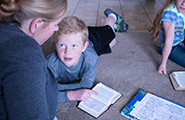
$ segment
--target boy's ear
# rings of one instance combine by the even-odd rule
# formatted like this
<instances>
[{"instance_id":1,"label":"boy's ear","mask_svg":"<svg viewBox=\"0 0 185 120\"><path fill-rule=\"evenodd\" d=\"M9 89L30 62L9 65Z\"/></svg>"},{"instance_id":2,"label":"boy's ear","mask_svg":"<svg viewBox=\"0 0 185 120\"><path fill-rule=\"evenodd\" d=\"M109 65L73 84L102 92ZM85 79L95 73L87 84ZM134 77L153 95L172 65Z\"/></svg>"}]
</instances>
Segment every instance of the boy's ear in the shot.
<instances>
[{"instance_id":1,"label":"boy's ear","mask_svg":"<svg viewBox=\"0 0 185 120\"><path fill-rule=\"evenodd\" d=\"M83 49L82 48L82 52L84 52L89 44L89 42L87 40L86 42Z\"/></svg>"},{"instance_id":2,"label":"boy's ear","mask_svg":"<svg viewBox=\"0 0 185 120\"><path fill-rule=\"evenodd\" d=\"M43 24L43 20L40 18L35 18L37 19L33 19L30 23L29 31L33 34L36 32L39 27Z\"/></svg>"}]
</instances>

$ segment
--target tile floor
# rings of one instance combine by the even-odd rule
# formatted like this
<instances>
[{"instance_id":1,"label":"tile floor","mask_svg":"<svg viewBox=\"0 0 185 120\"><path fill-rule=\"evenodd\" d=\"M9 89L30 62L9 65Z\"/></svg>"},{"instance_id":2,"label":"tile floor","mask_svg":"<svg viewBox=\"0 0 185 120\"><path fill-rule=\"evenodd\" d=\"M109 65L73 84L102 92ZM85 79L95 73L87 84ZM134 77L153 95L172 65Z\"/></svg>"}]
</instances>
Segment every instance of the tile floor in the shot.
<instances>
[{"instance_id":1,"label":"tile floor","mask_svg":"<svg viewBox=\"0 0 185 120\"><path fill-rule=\"evenodd\" d=\"M68 0L68 10L65 16L69 16L72 15L77 16L86 22L87 25L97 26L101 25L101 21L104 17L105 19L104 13L103 13L106 8L110 8L119 14L123 16L124 20L129 24L129 31L136 32L148 32L148 28L150 28L152 24L153 18L154 20L155 15L162 5L162 2L163 4L165 0Z\"/></svg>"}]
</instances>

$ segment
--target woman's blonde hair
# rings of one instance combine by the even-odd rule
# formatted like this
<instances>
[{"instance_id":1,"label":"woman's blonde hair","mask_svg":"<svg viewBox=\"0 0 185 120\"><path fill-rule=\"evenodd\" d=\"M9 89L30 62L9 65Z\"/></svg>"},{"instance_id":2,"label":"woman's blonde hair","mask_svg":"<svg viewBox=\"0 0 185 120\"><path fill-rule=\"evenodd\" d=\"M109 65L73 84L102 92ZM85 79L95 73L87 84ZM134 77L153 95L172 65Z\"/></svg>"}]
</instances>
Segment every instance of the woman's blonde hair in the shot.
<instances>
[{"instance_id":1,"label":"woman's blonde hair","mask_svg":"<svg viewBox=\"0 0 185 120\"><path fill-rule=\"evenodd\" d=\"M63 34L79 33L83 36L81 36L82 38L82 40L84 44L85 44L85 43L88 39L88 30L86 25L85 22L75 16L70 16L63 18L61 22L59 24L59 29L56 33L55 31L54 38L55 43L58 42L59 38L60 35Z\"/></svg>"},{"instance_id":2,"label":"woman's blonde hair","mask_svg":"<svg viewBox=\"0 0 185 120\"><path fill-rule=\"evenodd\" d=\"M62 16L57 16L62 12L64 12L65 13L67 9L67 0L1 0L0 3L0 22L11 22L15 23L20 26L23 21L30 18L41 18L46 21L51 21L57 19Z\"/></svg>"},{"instance_id":3,"label":"woman's blonde hair","mask_svg":"<svg viewBox=\"0 0 185 120\"><path fill-rule=\"evenodd\" d=\"M149 31L150 31L152 36L152 40L154 40L154 41L158 39L160 26L160 22L162 18L162 14L165 8L166 8L175 0L166 0L162 7L158 12L155 17L154 22L153 20L153 25Z\"/></svg>"}]
</instances>

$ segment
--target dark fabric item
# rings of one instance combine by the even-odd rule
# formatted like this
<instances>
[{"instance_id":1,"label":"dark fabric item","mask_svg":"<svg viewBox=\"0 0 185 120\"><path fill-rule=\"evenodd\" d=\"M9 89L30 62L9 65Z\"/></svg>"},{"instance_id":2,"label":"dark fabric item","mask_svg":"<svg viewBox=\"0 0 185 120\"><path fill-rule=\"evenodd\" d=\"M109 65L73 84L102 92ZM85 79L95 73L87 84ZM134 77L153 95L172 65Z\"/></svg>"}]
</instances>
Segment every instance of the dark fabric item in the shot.
<instances>
[{"instance_id":1,"label":"dark fabric item","mask_svg":"<svg viewBox=\"0 0 185 120\"><path fill-rule=\"evenodd\" d=\"M112 29L109 25L105 25L107 26L100 26L96 27L98 26L94 27L88 26L89 34L89 40L94 44L94 48L98 55L99 57L102 53L103 54L111 53L111 49L109 45L111 41L115 38L115 34Z\"/></svg>"},{"instance_id":2,"label":"dark fabric item","mask_svg":"<svg viewBox=\"0 0 185 120\"><path fill-rule=\"evenodd\" d=\"M57 107L57 82L54 77L47 68L46 60L38 43L33 39L20 30L17 26L13 25L5 24L0 24L0 56L0 120L30 120L50 120L54 119Z\"/></svg>"}]
</instances>

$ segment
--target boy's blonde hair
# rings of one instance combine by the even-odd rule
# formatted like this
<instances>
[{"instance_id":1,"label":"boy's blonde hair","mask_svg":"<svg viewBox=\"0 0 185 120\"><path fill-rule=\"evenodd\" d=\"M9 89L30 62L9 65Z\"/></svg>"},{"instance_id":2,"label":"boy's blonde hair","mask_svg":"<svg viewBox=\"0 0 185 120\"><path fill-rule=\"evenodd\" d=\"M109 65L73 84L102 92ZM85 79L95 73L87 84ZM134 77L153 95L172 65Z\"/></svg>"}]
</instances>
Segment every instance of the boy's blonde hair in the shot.
<instances>
[{"instance_id":1,"label":"boy's blonde hair","mask_svg":"<svg viewBox=\"0 0 185 120\"><path fill-rule=\"evenodd\" d=\"M154 40L154 41L158 39L160 27L160 22L162 18L162 14L165 8L167 8L171 3L175 1L176 0L166 0L162 7L158 12L155 17L154 22L153 20L153 25L149 31L150 31L152 36L152 40Z\"/></svg>"},{"instance_id":2,"label":"boy's blonde hair","mask_svg":"<svg viewBox=\"0 0 185 120\"><path fill-rule=\"evenodd\" d=\"M7 21L15 23L19 26L21 26L21 23L25 20L31 18L41 18L46 21L52 21L61 17L62 16L57 16L62 12L64 12L65 13L67 9L67 0L1 0L0 3L0 22L7 22Z\"/></svg>"},{"instance_id":3,"label":"boy's blonde hair","mask_svg":"<svg viewBox=\"0 0 185 120\"><path fill-rule=\"evenodd\" d=\"M86 24L84 23L85 22L75 16L70 16L63 18L63 19L59 24L59 29L56 33L55 31L54 38L54 40L56 44L59 40L59 36L63 34L79 33L81 33L82 37L81 35L83 43L85 44L88 39L88 30Z\"/></svg>"}]
</instances>

